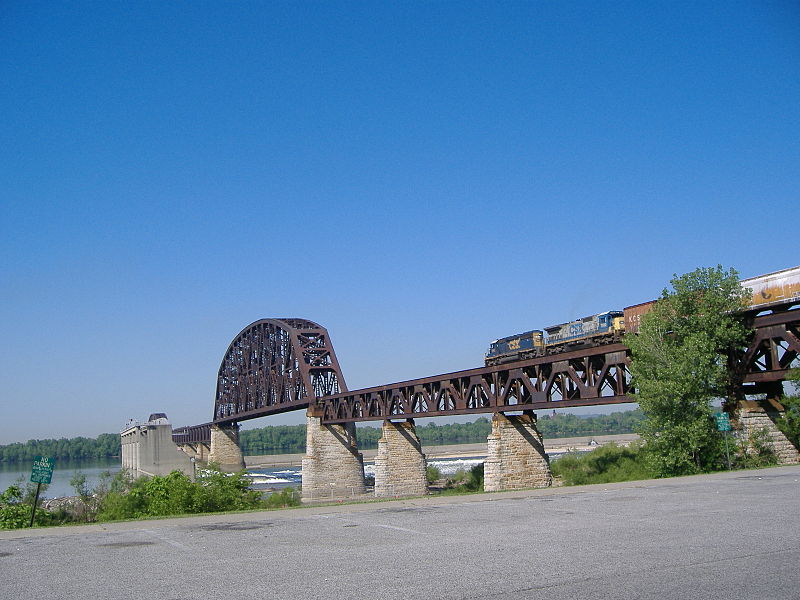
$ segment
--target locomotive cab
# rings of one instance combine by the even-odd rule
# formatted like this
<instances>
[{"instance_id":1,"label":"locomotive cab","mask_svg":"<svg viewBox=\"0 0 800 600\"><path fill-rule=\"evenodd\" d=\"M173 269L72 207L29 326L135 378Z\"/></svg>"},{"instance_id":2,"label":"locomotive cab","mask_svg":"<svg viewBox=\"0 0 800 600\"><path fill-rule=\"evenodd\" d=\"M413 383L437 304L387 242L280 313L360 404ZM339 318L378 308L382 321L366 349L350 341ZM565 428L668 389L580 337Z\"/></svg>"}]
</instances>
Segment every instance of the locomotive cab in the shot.
<instances>
[{"instance_id":1,"label":"locomotive cab","mask_svg":"<svg viewBox=\"0 0 800 600\"><path fill-rule=\"evenodd\" d=\"M516 360L522 360L544 355L544 344L542 330L533 330L524 333L495 340L490 345L489 349L485 355L485 365L490 366Z\"/></svg>"},{"instance_id":2,"label":"locomotive cab","mask_svg":"<svg viewBox=\"0 0 800 600\"><path fill-rule=\"evenodd\" d=\"M624 333L624 321L623 312L619 311L609 311L598 315L597 314L598 328L598 333L608 335L612 335L617 338Z\"/></svg>"}]
</instances>

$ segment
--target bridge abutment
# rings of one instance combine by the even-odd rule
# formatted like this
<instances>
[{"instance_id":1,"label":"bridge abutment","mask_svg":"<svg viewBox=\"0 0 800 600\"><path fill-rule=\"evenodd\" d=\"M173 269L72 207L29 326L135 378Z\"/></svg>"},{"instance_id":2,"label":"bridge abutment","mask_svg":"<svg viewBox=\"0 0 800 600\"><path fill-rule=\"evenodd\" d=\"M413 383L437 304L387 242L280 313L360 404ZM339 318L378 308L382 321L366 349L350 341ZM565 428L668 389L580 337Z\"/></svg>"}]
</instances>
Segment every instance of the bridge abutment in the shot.
<instances>
[{"instance_id":1,"label":"bridge abutment","mask_svg":"<svg viewBox=\"0 0 800 600\"><path fill-rule=\"evenodd\" d=\"M758 401L742 400L737 403L735 414L735 418L746 444L747 451L752 451L752 441L762 430L766 434L763 440L771 448L778 460L778 464L800 464L800 452L777 426L775 422L785 414L783 408L776 400L768 399Z\"/></svg>"},{"instance_id":2,"label":"bridge abutment","mask_svg":"<svg viewBox=\"0 0 800 600\"><path fill-rule=\"evenodd\" d=\"M239 427L237 424L223 426L211 425L211 440L210 451L208 455L208 462L217 464L222 471L229 472L235 472L245 468L244 459L239 444Z\"/></svg>"},{"instance_id":3,"label":"bridge abutment","mask_svg":"<svg viewBox=\"0 0 800 600\"><path fill-rule=\"evenodd\" d=\"M487 439L487 457L484 464L484 491L499 491L551 486L552 480L549 460L544 448L542 437L536 426L536 417L531 411L521 415L505 415L501 413L495 413L492 418L492 430Z\"/></svg>"},{"instance_id":4,"label":"bridge abutment","mask_svg":"<svg viewBox=\"0 0 800 600\"><path fill-rule=\"evenodd\" d=\"M401 422L384 421L382 427L382 436L378 443L378 449L375 461L375 497L413 496L427 494L426 460L421 447L421 443L417 435L413 419Z\"/></svg>"},{"instance_id":5,"label":"bridge abutment","mask_svg":"<svg viewBox=\"0 0 800 600\"><path fill-rule=\"evenodd\" d=\"M194 467L189 456L182 452L172 439L172 428L164 413L159 413L143 424L131 424L121 432L121 456L122 468L130 473L135 479L142 476L164 476L175 470L181 471L190 477L194 477Z\"/></svg>"},{"instance_id":6,"label":"bridge abutment","mask_svg":"<svg viewBox=\"0 0 800 600\"><path fill-rule=\"evenodd\" d=\"M358 450L354 423L343 425L322 425L321 418L315 414L313 408L309 408L307 415L306 454L302 460L302 501L317 501L327 499L348 498L365 495L363 456Z\"/></svg>"}]
</instances>

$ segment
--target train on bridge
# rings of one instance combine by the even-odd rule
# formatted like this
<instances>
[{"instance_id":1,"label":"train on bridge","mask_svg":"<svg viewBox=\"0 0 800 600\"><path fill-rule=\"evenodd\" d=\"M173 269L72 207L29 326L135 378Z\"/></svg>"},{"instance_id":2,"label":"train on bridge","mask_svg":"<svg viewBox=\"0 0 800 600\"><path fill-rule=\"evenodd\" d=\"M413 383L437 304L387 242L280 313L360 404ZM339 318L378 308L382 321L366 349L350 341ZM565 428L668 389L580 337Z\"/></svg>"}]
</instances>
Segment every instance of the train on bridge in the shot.
<instances>
[{"instance_id":1,"label":"train on bridge","mask_svg":"<svg viewBox=\"0 0 800 600\"><path fill-rule=\"evenodd\" d=\"M621 311L615 310L608 311L554 326L533 330L492 341L485 357L485 365L489 366L619 342L624 334L637 331L641 317L650 310L655 301L650 301L625 308ZM749 307L753 310L764 310L775 306L800 300L800 266L740 281L743 288L750 290Z\"/></svg>"}]
</instances>

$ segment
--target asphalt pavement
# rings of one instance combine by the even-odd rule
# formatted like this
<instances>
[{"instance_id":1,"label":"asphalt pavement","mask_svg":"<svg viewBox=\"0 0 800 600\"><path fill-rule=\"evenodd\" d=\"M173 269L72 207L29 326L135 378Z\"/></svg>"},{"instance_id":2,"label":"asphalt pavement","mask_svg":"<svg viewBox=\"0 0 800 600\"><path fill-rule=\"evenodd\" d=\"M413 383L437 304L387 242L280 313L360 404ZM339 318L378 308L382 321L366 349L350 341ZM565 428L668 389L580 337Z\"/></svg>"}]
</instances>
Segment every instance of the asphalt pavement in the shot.
<instances>
[{"instance_id":1,"label":"asphalt pavement","mask_svg":"<svg viewBox=\"0 0 800 600\"><path fill-rule=\"evenodd\" d=\"M0 600L129 599L203 600L220 598L337 599L588 599L800 599L800 466L650 481L452 497L432 497L351 505L319 506L290 510L0 532Z\"/></svg>"}]
</instances>

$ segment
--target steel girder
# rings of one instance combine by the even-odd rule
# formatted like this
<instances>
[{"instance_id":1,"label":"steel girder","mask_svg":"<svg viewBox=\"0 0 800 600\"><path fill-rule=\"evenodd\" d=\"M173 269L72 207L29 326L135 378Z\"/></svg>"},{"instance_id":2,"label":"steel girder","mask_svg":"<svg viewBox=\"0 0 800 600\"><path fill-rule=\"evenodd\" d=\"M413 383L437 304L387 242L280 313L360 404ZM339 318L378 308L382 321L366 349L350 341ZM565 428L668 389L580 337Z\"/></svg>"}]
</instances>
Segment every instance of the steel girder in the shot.
<instances>
[{"instance_id":1,"label":"steel girder","mask_svg":"<svg viewBox=\"0 0 800 600\"><path fill-rule=\"evenodd\" d=\"M751 324L754 329L754 335L747 349L734 357L733 367L743 385L741 391L743 395L764 393L781 395L783 382L789 369L800 367L800 306L790 310L779 310L769 314L751 318Z\"/></svg>"},{"instance_id":2,"label":"steel girder","mask_svg":"<svg viewBox=\"0 0 800 600\"><path fill-rule=\"evenodd\" d=\"M321 399L324 424L359 421L541 409L636 402L628 368L630 358L626 347L620 343L496 366L470 370L344 393ZM741 393L745 395L760 393L780 394L781 384L790 368L800 367L800 308L786 304L770 314L751 317L750 324L755 330L749 346L731 358L732 367L743 383Z\"/></svg>"},{"instance_id":3,"label":"steel girder","mask_svg":"<svg viewBox=\"0 0 800 600\"><path fill-rule=\"evenodd\" d=\"M179 445L201 443L210 444L211 438L211 423L203 423L205 424L175 428L172 431L172 438L175 443Z\"/></svg>"},{"instance_id":4,"label":"steel girder","mask_svg":"<svg viewBox=\"0 0 800 600\"><path fill-rule=\"evenodd\" d=\"M628 368L630 358L625 345L615 344L489 367L480 368L348 392L327 331L318 324L303 319L264 319L251 324L240 332L230 345L219 369L213 423L224 424L304 408L314 403L326 424L373 420L542 409L636 402ZM764 315L749 317L755 333L748 347L731 358L731 366L742 381L741 394L778 393L788 369L800 366L800 306L786 305ZM210 422L202 425L174 430L176 441L196 442L210 440Z\"/></svg>"},{"instance_id":5,"label":"steel girder","mask_svg":"<svg viewBox=\"0 0 800 600\"><path fill-rule=\"evenodd\" d=\"M286 318L259 320L246 327L236 336L227 349L218 372L213 421L216 424L224 424L307 407L319 397L345 392L347 388L326 328L305 319Z\"/></svg>"},{"instance_id":6,"label":"steel girder","mask_svg":"<svg viewBox=\"0 0 800 600\"><path fill-rule=\"evenodd\" d=\"M624 345L615 344L501 365L474 369L324 397L317 402L322 405L322 423L327 424L361 421L524 410L633 402L629 395L630 377L628 369L629 360Z\"/></svg>"}]
</instances>

